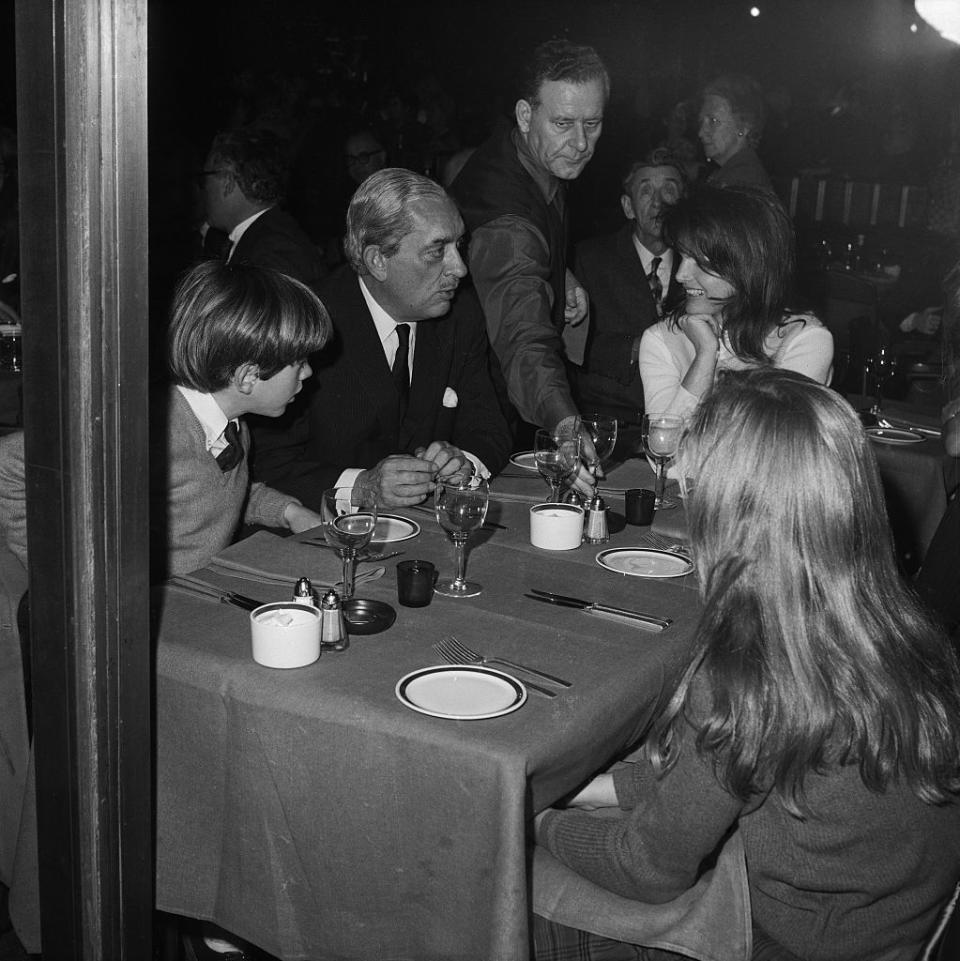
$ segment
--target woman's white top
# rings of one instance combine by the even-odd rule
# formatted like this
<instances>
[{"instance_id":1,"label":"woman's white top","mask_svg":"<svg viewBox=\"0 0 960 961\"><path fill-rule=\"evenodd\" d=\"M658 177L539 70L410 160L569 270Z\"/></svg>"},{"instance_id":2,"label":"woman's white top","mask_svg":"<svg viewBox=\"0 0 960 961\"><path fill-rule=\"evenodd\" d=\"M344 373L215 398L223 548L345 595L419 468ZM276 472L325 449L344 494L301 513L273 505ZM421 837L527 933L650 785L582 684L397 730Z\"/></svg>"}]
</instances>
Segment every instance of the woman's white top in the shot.
<instances>
[{"instance_id":1,"label":"woman's white top","mask_svg":"<svg viewBox=\"0 0 960 961\"><path fill-rule=\"evenodd\" d=\"M644 394L645 410L649 412L687 415L699 404L700 398L685 389L681 384L696 357L693 343L676 325L664 320L648 328L642 335L638 359ZM776 367L801 373L823 384L828 384L832 376L833 336L814 315L788 315L783 325L772 330L765 339L764 352ZM721 339L716 370L739 370L758 366L755 361L741 359L732 352L725 340Z\"/></svg>"}]
</instances>

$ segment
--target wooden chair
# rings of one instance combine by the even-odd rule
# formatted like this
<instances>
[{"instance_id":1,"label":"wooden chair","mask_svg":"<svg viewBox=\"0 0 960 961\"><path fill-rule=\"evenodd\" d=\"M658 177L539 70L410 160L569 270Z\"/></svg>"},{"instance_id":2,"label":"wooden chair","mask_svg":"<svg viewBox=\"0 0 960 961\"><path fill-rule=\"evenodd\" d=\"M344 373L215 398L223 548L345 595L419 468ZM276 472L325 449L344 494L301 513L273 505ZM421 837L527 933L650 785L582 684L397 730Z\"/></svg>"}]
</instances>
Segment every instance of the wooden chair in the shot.
<instances>
[{"instance_id":1,"label":"wooden chair","mask_svg":"<svg viewBox=\"0 0 960 961\"><path fill-rule=\"evenodd\" d=\"M957 904L960 897L960 885L959 883L950 901L943 910L938 924L926 946L920 961L956 961L960 956L960 914L957 910Z\"/></svg>"}]
</instances>

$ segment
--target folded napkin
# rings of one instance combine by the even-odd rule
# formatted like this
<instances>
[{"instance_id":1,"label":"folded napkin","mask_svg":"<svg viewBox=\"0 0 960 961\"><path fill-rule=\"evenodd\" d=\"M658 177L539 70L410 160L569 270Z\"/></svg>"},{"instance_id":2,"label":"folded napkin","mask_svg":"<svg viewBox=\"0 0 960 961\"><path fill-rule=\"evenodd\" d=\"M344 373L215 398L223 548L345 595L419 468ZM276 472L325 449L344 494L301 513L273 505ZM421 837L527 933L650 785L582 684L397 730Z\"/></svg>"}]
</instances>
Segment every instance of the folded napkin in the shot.
<instances>
[{"instance_id":1,"label":"folded napkin","mask_svg":"<svg viewBox=\"0 0 960 961\"><path fill-rule=\"evenodd\" d=\"M293 586L300 577L308 577L316 589L332 586L340 581L342 573L342 562L337 554L265 531L260 531L230 546L209 562L209 569L219 574L275 586ZM385 568L381 566L356 574L357 581L373 580L383 575Z\"/></svg>"}]
</instances>

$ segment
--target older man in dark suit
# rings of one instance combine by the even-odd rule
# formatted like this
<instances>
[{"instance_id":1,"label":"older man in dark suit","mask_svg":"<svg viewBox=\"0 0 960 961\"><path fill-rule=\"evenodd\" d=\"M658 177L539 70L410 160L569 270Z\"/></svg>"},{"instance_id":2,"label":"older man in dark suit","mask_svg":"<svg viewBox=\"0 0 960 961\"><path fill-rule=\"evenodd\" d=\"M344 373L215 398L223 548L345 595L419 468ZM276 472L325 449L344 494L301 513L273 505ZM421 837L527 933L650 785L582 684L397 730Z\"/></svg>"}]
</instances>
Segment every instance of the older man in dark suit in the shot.
<instances>
[{"instance_id":1,"label":"older man in dark suit","mask_svg":"<svg viewBox=\"0 0 960 961\"><path fill-rule=\"evenodd\" d=\"M355 193L348 210L346 250L351 268L332 276L319 290L336 332L334 346L311 360L316 369L300 414L279 429L261 423L255 430L254 476L317 506L326 487L360 484L378 489L384 507L420 504L441 479L500 471L508 458L512 439L490 376L490 354L483 315L471 291L456 291L467 271L459 252L464 226L456 207L438 184L408 170L388 168L369 176Z\"/></svg>"},{"instance_id":2,"label":"older man in dark suit","mask_svg":"<svg viewBox=\"0 0 960 961\"><path fill-rule=\"evenodd\" d=\"M644 395L636 357L642 332L658 321L682 291L674 278L680 260L662 238L661 219L665 207L677 201L686 187L682 165L664 148L657 148L631 168L624 180L621 202L627 222L619 231L581 242L576 248L575 273L590 295L590 332L582 367L569 369L580 410L594 410L630 421L637 419L644 406Z\"/></svg>"},{"instance_id":3,"label":"older man in dark suit","mask_svg":"<svg viewBox=\"0 0 960 961\"><path fill-rule=\"evenodd\" d=\"M213 141L202 175L203 198L207 221L210 226L228 235L225 256L228 262L245 263L274 268L298 280L315 290L325 273L320 252L292 216L280 206L285 196L288 171L282 141L270 131L242 128L221 133Z\"/></svg>"}]
</instances>

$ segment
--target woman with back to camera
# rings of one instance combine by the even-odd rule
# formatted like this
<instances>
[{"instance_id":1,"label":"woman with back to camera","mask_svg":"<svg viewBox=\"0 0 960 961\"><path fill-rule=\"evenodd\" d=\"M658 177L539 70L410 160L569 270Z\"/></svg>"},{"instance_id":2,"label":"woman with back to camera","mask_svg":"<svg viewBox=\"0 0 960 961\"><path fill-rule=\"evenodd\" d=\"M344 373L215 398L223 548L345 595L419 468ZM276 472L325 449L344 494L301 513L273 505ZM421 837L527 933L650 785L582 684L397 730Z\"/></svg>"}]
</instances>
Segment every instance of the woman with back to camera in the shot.
<instances>
[{"instance_id":1,"label":"woman with back to camera","mask_svg":"<svg viewBox=\"0 0 960 961\"><path fill-rule=\"evenodd\" d=\"M755 150L763 130L765 111L764 101L761 89L753 79L745 75L730 74L718 77L706 85L701 96L698 134L708 160L715 164L708 174L707 181L717 186L734 184L758 186L772 191L772 184Z\"/></svg>"},{"instance_id":2,"label":"woman with back to camera","mask_svg":"<svg viewBox=\"0 0 960 961\"><path fill-rule=\"evenodd\" d=\"M613 895L648 904L670 901L693 886L705 863L734 827L742 838L753 925L753 959L784 961L914 961L960 876L960 669L949 641L928 620L898 574L875 460L855 412L838 394L795 373L766 369L726 374L697 410L678 456L703 607L691 657L665 710L654 722L642 755L592 779L563 810L550 809L536 818L537 842L576 873ZM537 918L538 957L659 958L673 955L612 943ZM551 953L577 940L601 946L594 954Z\"/></svg>"},{"instance_id":3,"label":"woman with back to camera","mask_svg":"<svg viewBox=\"0 0 960 961\"><path fill-rule=\"evenodd\" d=\"M812 314L793 314L786 308L793 281L795 246L793 226L780 204L763 190L747 187L715 187L705 184L664 212L664 237L681 258L676 277L687 295L680 309L644 332L637 356L647 412L689 414L711 386L718 370L770 366L797 371L827 385L832 374L833 336Z\"/></svg>"}]
</instances>

